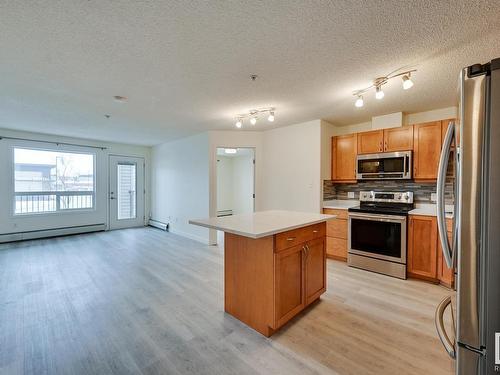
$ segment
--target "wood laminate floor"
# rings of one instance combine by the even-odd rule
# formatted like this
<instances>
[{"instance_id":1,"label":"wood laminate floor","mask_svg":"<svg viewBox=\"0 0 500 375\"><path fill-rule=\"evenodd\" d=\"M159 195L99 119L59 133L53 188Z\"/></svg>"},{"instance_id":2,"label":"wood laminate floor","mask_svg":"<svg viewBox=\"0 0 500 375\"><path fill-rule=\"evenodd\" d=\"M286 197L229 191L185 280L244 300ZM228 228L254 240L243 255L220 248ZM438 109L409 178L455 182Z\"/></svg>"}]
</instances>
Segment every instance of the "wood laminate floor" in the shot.
<instances>
[{"instance_id":1,"label":"wood laminate floor","mask_svg":"<svg viewBox=\"0 0 500 375\"><path fill-rule=\"evenodd\" d=\"M154 229L140 228L0 245L0 374L302 374L452 374L452 364L436 336L433 319L435 306L449 291L441 287L413 280L404 281L351 268L340 262L328 260L328 291L319 302L296 318L269 340L223 312L223 256L221 248L204 246L196 242Z\"/></svg>"}]
</instances>

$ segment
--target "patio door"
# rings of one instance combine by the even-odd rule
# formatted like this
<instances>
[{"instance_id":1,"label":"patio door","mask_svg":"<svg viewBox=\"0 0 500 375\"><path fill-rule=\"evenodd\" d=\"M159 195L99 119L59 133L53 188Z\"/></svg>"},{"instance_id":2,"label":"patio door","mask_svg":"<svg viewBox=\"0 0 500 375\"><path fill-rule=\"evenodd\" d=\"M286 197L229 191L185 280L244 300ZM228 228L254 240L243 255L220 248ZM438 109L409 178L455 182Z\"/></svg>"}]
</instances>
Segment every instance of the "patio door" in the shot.
<instances>
[{"instance_id":1,"label":"patio door","mask_svg":"<svg viewBox=\"0 0 500 375\"><path fill-rule=\"evenodd\" d=\"M117 156L111 155L109 159L109 215L110 229L117 229L130 227L143 226L144 222L144 158Z\"/></svg>"}]
</instances>

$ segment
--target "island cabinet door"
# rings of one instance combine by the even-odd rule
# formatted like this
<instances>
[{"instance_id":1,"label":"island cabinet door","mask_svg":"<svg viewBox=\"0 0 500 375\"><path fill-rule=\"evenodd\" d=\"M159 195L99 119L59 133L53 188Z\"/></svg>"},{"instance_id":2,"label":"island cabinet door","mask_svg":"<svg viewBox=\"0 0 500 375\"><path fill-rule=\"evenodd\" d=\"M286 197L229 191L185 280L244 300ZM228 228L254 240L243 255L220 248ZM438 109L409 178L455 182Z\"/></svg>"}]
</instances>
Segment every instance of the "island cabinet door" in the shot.
<instances>
[{"instance_id":1,"label":"island cabinet door","mask_svg":"<svg viewBox=\"0 0 500 375\"><path fill-rule=\"evenodd\" d=\"M314 240L313 240L306 243L305 261L306 267L305 275L306 305L307 305L319 298L322 293L326 291L326 257L325 238L319 238Z\"/></svg>"},{"instance_id":2,"label":"island cabinet door","mask_svg":"<svg viewBox=\"0 0 500 375\"><path fill-rule=\"evenodd\" d=\"M305 271L304 263L305 257L305 244L301 244L275 254L275 325L275 329L281 326L303 309L305 305L305 295L304 291Z\"/></svg>"}]
</instances>

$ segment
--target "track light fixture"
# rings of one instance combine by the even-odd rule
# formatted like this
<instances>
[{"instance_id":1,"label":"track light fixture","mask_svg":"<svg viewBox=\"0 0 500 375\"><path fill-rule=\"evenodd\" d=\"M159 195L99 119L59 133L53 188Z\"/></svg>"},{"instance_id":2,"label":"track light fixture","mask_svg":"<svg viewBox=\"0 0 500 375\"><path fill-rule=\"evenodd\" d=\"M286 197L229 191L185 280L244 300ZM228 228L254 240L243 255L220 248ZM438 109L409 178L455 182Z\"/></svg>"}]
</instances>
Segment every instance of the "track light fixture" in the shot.
<instances>
[{"instance_id":1,"label":"track light fixture","mask_svg":"<svg viewBox=\"0 0 500 375\"><path fill-rule=\"evenodd\" d=\"M414 83L411 79L411 73L416 72L416 69L406 71L397 73L392 73L386 76L376 78L371 86L367 87L363 89L354 91L353 95L357 97L355 102L355 106L359 108L364 106L363 94L375 88L375 98L379 100L384 98L385 94L382 88L388 81L392 79L397 77L401 77L403 82L403 89L407 90L413 87Z\"/></svg>"},{"instance_id":2,"label":"track light fixture","mask_svg":"<svg viewBox=\"0 0 500 375\"><path fill-rule=\"evenodd\" d=\"M358 95L358 97L355 102L355 106L359 108L363 107L364 106L364 102L363 97L362 95Z\"/></svg>"},{"instance_id":3,"label":"track light fixture","mask_svg":"<svg viewBox=\"0 0 500 375\"><path fill-rule=\"evenodd\" d=\"M269 108L252 109L246 113L237 115L235 124L236 128L241 128L243 124L243 119L249 119L250 124L254 126L257 123L259 115L268 113L267 121L274 122L275 118L275 107L267 107Z\"/></svg>"}]
</instances>

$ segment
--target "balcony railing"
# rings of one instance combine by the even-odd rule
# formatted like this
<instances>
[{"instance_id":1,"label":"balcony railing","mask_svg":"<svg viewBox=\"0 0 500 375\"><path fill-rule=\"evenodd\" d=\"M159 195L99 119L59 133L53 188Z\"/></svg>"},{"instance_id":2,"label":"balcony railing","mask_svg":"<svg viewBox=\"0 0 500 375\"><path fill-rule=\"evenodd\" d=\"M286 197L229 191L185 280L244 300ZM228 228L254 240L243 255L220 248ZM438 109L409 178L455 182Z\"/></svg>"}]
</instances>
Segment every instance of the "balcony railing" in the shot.
<instances>
[{"instance_id":1,"label":"balcony railing","mask_svg":"<svg viewBox=\"0 0 500 375\"><path fill-rule=\"evenodd\" d=\"M15 192L15 214L23 214L42 213L81 209L90 209L94 207L94 192L90 191L68 191L64 192Z\"/></svg>"}]
</instances>

